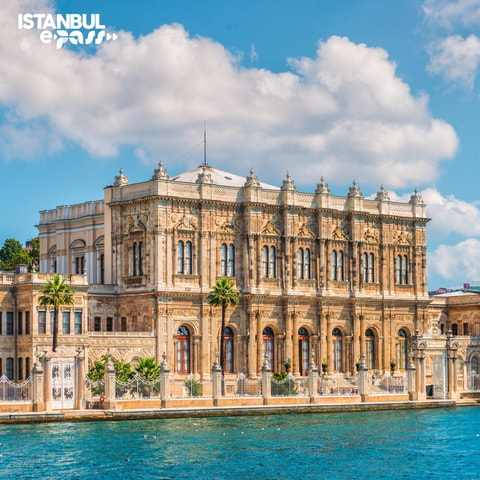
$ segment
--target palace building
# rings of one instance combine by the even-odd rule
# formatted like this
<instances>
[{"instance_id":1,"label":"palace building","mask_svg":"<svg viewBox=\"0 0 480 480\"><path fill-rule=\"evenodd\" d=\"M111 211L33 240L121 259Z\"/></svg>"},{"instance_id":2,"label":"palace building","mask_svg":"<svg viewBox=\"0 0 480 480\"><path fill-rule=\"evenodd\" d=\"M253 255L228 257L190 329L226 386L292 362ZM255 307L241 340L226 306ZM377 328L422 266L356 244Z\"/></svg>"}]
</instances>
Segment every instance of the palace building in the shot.
<instances>
[{"instance_id":1,"label":"palace building","mask_svg":"<svg viewBox=\"0 0 480 480\"><path fill-rule=\"evenodd\" d=\"M390 371L392 361L400 372L406 367L409 340L417 331L423 332L427 325L429 300L426 276L426 218L424 202L415 190L408 203L393 202L383 187L372 200L365 198L355 180L345 196L334 196L322 178L314 193L299 192L288 172L281 188L260 182L252 170L245 178L205 165L170 178L161 162L149 180L131 185L121 169L113 184L104 188L104 199L39 212L40 272L85 276L88 288L82 335L89 365L108 351L113 357L135 363L139 358L153 356L159 364L165 352L173 374L180 376L190 373L206 378L218 354L221 318L220 308L211 307L205 300L218 278L229 277L241 295L238 306L228 308L224 334L226 349L225 374L243 373L256 378L266 360L274 371L281 371L289 358L292 373L297 376L305 375L313 356L317 364L327 364L327 372L352 375L363 352L370 371ZM43 316L42 311L32 306L32 316ZM59 345L69 336L60 329ZM44 338L51 332L47 323Z\"/></svg>"}]
</instances>

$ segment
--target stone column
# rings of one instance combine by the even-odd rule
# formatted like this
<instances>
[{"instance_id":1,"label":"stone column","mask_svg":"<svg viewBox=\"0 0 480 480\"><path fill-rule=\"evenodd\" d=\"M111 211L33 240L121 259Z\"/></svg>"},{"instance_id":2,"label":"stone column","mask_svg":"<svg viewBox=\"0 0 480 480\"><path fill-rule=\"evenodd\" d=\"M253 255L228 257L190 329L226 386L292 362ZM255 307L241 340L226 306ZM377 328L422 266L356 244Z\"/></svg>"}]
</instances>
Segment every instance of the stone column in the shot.
<instances>
[{"instance_id":1,"label":"stone column","mask_svg":"<svg viewBox=\"0 0 480 480\"><path fill-rule=\"evenodd\" d=\"M457 353L457 349L449 346L447 348L448 376L448 399L458 399L457 386L457 376L456 367Z\"/></svg>"},{"instance_id":2,"label":"stone column","mask_svg":"<svg viewBox=\"0 0 480 480\"><path fill-rule=\"evenodd\" d=\"M318 378L319 374L318 372L318 368L315 362L315 355L312 349L311 362L308 374L308 387L309 391L310 403L314 403L317 396L318 398Z\"/></svg>"},{"instance_id":3,"label":"stone column","mask_svg":"<svg viewBox=\"0 0 480 480\"><path fill-rule=\"evenodd\" d=\"M44 381L44 402L45 410L48 411L52 410L52 379L51 362L51 358L45 356L43 357Z\"/></svg>"},{"instance_id":4,"label":"stone column","mask_svg":"<svg viewBox=\"0 0 480 480\"><path fill-rule=\"evenodd\" d=\"M163 360L160 366L160 392L161 408L168 408L170 405L170 370L166 361L167 356L165 352L163 354Z\"/></svg>"},{"instance_id":5,"label":"stone column","mask_svg":"<svg viewBox=\"0 0 480 480\"><path fill-rule=\"evenodd\" d=\"M44 371L41 365L37 360L34 365L32 372L32 392L33 412L39 412L45 410L44 393Z\"/></svg>"},{"instance_id":6,"label":"stone column","mask_svg":"<svg viewBox=\"0 0 480 480\"><path fill-rule=\"evenodd\" d=\"M271 379L272 375L270 366L268 365L268 361L266 358L262 367L262 377L261 375L262 391L263 403L268 404L271 397Z\"/></svg>"},{"instance_id":7,"label":"stone column","mask_svg":"<svg viewBox=\"0 0 480 480\"><path fill-rule=\"evenodd\" d=\"M76 363L76 409L85 409L86 406L85 401L85 361L84 357L79 356L82 352L80 351L75 359Z\"/></svg>"},{"instance_id":8,"label":"stone column","mask_svg":"<svg viewBox=\"0 0 480 480\"><path fill-rule=\"evenodd\" d=\"M223 388L222 381L223 383L222 373L222 369L215 360L211 370L212 376L212 390L213 402L214 406L218 406L218 399L223 396Z\"/></svg>"},{"instance_id":9,"label":"stone column","mask_svg":"<svg viewBox=\"0 0 480 480\"><path fill-rule=\"evenodd\" d=\"M416 391L418 400L426 400L425 379L425 372L424 368L425 360L425 353L423 348L417 347L414 353L415 364L416 372Z\"/></svg>"},{"instance_id":10,"label":"stone column","mask_svg":"<svg viewBox=\"0 0 480 480\"><path fill-rule=\"evenodd\" d=\"M367 402L369 398L369 389L368 372L367 367L365 361L365 354L362 353L361 357L361 361L359 367L359 391L361 398L361 402Z\"/></svg>"},{"instance_id":11,"label":"stone column","mask_svg":"<svg viewBox=\"0 0 480 480\"><path fill-rule=\"evenodd\" d=\"M115 370L110 356L105 367L104 381L105 383L105 399L103 407L106 409L115 409L116 404L115 395L116 397L115 386L116 381L115 374Z\"/></svg>"}]
</instances>

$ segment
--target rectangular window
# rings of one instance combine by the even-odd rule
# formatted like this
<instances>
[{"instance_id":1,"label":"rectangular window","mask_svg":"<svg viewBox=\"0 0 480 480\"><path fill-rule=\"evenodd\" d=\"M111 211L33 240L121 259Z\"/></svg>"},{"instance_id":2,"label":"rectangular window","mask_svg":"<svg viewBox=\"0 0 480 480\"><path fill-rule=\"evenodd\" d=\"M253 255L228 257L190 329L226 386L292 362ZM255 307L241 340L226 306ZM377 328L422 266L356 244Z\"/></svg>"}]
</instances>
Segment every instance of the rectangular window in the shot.
<instances>
[{"instance_id":1,"label":"rectangular window","mask_svg":"<svg viewBox=\"0 0 480 480\"><path fill-rule=\"evenodd\" d=\"M6 375L8 379L13 380L14 359L10 357L6 359Z\"/></svg>"},{"instance_id":2,"label":"rectangular window","mask_svg":"<svg viewBox=\"0 0 480 480\"><path fill-rule=\"evenodd\" d=\"M121 330L122 332L126 332L127 330L127 321L126 317L121 317Z\"/></svg>"},{"instance_id":3,"label":"rectangular window","mask_svg":"<svg viewBox=\"0 0 480 480\"><path fill-rule=\"evenodd\" d=\"M25 378L27 378L29 377L31 373L30 368L30 357L26 357L25 362Z\"/></svg>"},{"instance_id":4,"label":"rectangular window","mask_svg":"<svg viewBox=\"0 0 480 480\"><path fill-rule=\"evenodd\" d=\"M82 312L75 312L74 315L74 333L77 334L81 334L82 332Z\"/></svg>"},{"instance_id":5,"label":"rectangular window","mask_svg":"<svg viewBox=\"0 0 480 480\"><path fill-rule=\"evenodd\" d=\"M45 334L46 332L46 312L44 311L39 311L38 314L38 333L41 334Z\"/></svg>"},{"instance_id":6,"label":"rectangular window","mask_svg":"<svg viewBox=\"0 0 480 480\"><path fill-rule=\"evenodd\" d=\"M26 335L30 335L30 312L28 311L26 312L25 313L25 333Z\"/></svg>"},{"instance_id":7,"label":"rectangular window","mask_svg":"<svg viewBox=\"0 0 480 480\"><path fill-rule=\"evenodd\" d=\"M63 312L63 334L70 334L70 312Z\"/></svg>"},{"instance_id":8,"label":"rectangular window","mask_svg":"<svg viewBox=\"0 0 480 480\"><path fill-rule=\"evenodd\" d=\"M458 335L458 328L457 324L452 324L451 326L452 334L454 335Z\"/></svg>"},{"instance_id":9,"label":"rectangular window","mask_svg":"<svg viewBox=\"0 0 480 480\"><path fill-rule=\"evenodd\" d=\"M3 317L2 313L4 312L0 312L0 335L3 335Z\"/></svg>"},{"instance_id":10,"label":"rectangular window","mask_svg":"<svg viewBox=\"0 0 480 480\"><path fill-rule=\"evenodd\" d=\"M23 380L23 358L18 358L18 380Z\"/></svg>"},{"instance_id":11,"label":"rectangular window","mask_svg":"<svg viewBox=\"0 0 480 480\"><path fill-rule=\"evenodd\" d=\"M54 323L55 313L52 309L52 311L50 311L50 331L53 335L53 329ZM58 330L58 323L57 325L57 332ZM58 319L57 320L58 322Z\"/></svg>"},{"instance_id":12,"label":"rectangular window","mask_svg":"<svg viewBox=\"0 0 480 480\"><path fill-rule=\"evenodd\" d=\"M94 331L101 331L101 317L94 317Z\"/></svg>"},{"instance_id":13,"label":"rectangular window","mask_svg":"<svg viewBox=\"0 0 480 480\"><path fill-rule=\"evenodd\" d=\"M113 330L113 318L111 317L107 317L106 320L106 331L108 332L112 332Z\"/></svg>"},{"instance_id":14,"label":"rectangular window","mask_svg":"<svg viewBox=\"0 0 480 480\"><path fill-rule=\"evenodd\" d=\"M463 335L468 336L469 334L468 324L466 323L464 323L463 326Z\"/></svg>"},{"instance_id":15,"label":"rectangular window","mask_svg":"<svg viewBox=\"0 0 480 480\"><path fill-rule=\"evenodd\" d=\"M6 321L7 322L6 327L6 334L9 335L13 335L14 333L14 316L13 312L7 312ZM13 370L13 365L12 367L12 372Z\"/></svg>"},{"instance_id":16,"label":"rectangular window","mask_svg":"<svg viewBox=\"0 0 480 480\"><path fill-rule=\"evenodd\" d=\"M0 376L4 375L3 374L3 360L4 359L0 358Z\"/></svg>"},{"instance_id":17,"label":"rectangular window","mask_svg":"<svg viewBox=\"0 0 480 480\"><path fill-rule=\"evenodd\" d=\"M17 311L17 331L18 335L23 335L23 312L19 311L18 313Z\"/></svg>"}]
</instances>

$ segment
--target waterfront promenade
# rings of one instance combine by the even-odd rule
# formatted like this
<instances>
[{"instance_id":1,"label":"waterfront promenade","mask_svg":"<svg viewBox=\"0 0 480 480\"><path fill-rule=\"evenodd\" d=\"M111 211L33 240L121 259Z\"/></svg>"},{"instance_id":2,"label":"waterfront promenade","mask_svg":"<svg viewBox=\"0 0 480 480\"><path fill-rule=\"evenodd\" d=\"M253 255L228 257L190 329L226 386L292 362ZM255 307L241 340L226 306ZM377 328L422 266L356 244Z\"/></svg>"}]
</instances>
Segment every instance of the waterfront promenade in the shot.
<instances>
[{"instance_id":1,"label":"waterfront promenade","mask_svg":"<svg viewBox=\"0 0 480 480\"><path fill-rule=\"evenodd\" d=\"M284 404L249 406L189 407L167 408L144 408L124 410L118 409L94 409L33 412L6 412L0 413L0 423L55 422L125 420L174 418L267 415L340 412L352 412L382 410L396 410L474 406L480 405L476 399L463 399L461 400L441 400L372 402L315 404L300 404L292 405Z\"/></svg>"}]
</instances>

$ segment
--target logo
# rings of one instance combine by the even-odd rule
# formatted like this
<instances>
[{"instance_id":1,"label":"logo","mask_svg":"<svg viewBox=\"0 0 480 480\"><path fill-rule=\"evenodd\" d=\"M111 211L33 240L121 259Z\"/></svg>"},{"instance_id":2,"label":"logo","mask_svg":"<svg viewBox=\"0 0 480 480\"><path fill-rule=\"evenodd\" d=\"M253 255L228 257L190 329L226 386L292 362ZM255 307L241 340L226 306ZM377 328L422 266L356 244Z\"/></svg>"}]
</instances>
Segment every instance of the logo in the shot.
<instances>
[{"instance_id":1,"label":"logo","mask_svg":"<svg viewBox=\"0 0 480 480\"><path fill-rule=\"evenodd\" d=\"M56 48L59 49L69 42L74 45L88 45L93 44L98 45L105 41L116 40L118 37L115 33L111 34L106 32L105 25L101 24L100 18L100 14L18 14L18 28L29 30L35 29L40 31L40 41L46 45L56 41Z\"/></svg>"}]
</instances>

